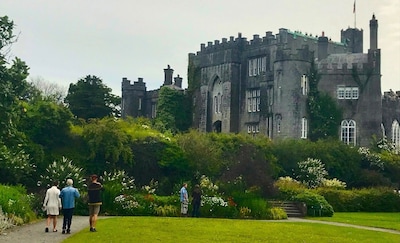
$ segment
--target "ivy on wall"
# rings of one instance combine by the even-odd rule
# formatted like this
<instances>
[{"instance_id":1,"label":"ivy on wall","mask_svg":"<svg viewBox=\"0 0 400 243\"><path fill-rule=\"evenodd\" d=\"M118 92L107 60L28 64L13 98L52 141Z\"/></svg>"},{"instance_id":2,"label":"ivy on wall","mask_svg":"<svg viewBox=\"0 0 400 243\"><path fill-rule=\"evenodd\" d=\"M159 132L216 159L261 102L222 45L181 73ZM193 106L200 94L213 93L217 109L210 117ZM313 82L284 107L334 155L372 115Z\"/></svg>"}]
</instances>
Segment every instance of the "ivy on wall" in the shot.
<instances>
[{"instance_id":1,"label":"ivy on wall","mask_svg":"<svg viewBox=\"0 0 400 243\"><path fill-rule=\"evenodd\" d=\"M309 91L307 101L307 112L309 123L309 137L311 141L316 141L320 139L334 138L338 139L338 127L342 118L342 110L338 107L336 102L329 94L320 92L318 89L318 84L321 77L317 70L316 65L312 61L309 74Z\"/></svg>"}]
</instances>

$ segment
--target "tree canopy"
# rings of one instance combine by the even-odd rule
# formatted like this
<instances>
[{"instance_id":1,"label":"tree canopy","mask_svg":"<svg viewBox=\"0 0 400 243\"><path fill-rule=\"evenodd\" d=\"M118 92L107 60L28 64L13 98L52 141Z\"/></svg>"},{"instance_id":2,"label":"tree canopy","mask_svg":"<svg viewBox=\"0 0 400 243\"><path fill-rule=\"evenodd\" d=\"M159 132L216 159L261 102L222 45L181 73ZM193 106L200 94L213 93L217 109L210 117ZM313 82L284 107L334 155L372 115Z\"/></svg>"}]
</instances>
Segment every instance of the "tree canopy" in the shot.
<instances>
[{"instance_id":1,"label":"tree canopy","mask_svg":"<svg viewBox=\"0 0 400 243\"><path fill-rule=\"evenodd\" d=\"M64 101L69 107L72 113L79 118L87 120L93 118L101 118L109 116L114 116L119 117L120 113L119 106L121 102L121 98L111 93L112 92L111 88L107 87L99 77L89 75L84 78L80 79L76 84L70 84L69 88L68 93Z\"/></svg>"}]
</instances>

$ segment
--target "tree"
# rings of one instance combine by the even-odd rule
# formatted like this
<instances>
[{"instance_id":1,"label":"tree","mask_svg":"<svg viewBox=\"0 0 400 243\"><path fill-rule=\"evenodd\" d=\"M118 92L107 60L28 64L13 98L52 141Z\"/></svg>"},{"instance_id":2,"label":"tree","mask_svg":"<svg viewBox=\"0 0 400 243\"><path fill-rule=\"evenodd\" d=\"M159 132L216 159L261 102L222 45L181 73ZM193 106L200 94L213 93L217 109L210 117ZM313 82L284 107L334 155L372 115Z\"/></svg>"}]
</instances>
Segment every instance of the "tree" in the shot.
<instances>
[{"instance_id":1,"label":"tree","mask_svg":"<svg viewBox=\"0 0 400 243\"><path fill-rule=\"evenodd\" d=\"M66 87L60 86L60 85L56 83L52 83L46 80L41 77L38 77L34 78L30 78L30 82L31 84L36 90L38 94L41 98L45 100L54 101L55 103L62 104L66 95L67 91Z\"/></svg>"},{"instance_id":2,"label":"tree","mask_svg":"<svg viewBox=\"0 0 400 243\"><path fill-rule=\"evenodd\" d=\"M120 113L119 106L121 102L121 98L111 93L113 91L103 83L101 79L95 76L88 75L84 78L79 80L76 84L70 84L69 90L67 95L64 101L69 107L72 113L79 118L82 118L86 120L93 118L101 118L111 116L120 117Z\"/></svg>"},{"instance_id":3,"label":"tree","mask_svg":"<svg viewBox=\"0 0 400 243\"><path fill-rule=\"evenodd\" d=\"M190 113L187 104L187 98L183 92L178 90L172 89L168 87L162 87L160 90L157 111L156 124L163 124L164 127L161 130L165 129L175 133L179 131L185 131L189 128L191 124L190 119Z\"/></svg>"}]
</instances>

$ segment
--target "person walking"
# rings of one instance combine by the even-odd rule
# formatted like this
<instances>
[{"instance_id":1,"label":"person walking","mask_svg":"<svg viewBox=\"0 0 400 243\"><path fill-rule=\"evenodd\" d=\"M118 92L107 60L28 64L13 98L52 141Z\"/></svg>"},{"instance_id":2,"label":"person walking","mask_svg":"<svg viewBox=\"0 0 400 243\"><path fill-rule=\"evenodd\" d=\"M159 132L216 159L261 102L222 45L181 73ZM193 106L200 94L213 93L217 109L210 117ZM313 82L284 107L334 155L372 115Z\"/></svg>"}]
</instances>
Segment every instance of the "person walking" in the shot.
<instances>
[{"instance_id":1,"label":"person walking","mask_svg":"<svg viewBox=\"0 0 400 243\"><path fill-rule=\"evenodd\" d=\"M202 192L200 186L197 184L196 184L193 190L192 195L192 203L193 207L192 212L192 217L198 217L200 216L200 212L201 198Z\"/></svg>"},{"instance_id":2,"label":"person walking","mask_svg":"<svg viewBox=\"0 0 400 243\"><path fill-rule=\"evenodd\" d=\"M75 188L73 186L73 180L71 179L67 179L67 186L62 189L60 193L60 197L62 201L63 215L64 215L63 220L62 234L66 234L64 233L70 234L71 232L71 228L73 212L75 207L75 198L79 198L80 196L79 191Z\"/></svg>"},{"instance_id":3,"label":"person walking","mask_svg":"<svg viewBox=\"0 0 400 243\"><path fill-rule=\"evenodd\" d=\"M98 179L97 175L90 175L91 183L88 187L88 191L89 203L88 202L89 208L89 216L90 232L97 232L96 228L96 224L101 205L102 205L101 193L104 189L104 187L97 181Z\"/></svg>"},{"instance_id":4,"label":"person walking","mask_svg":"<svg viewBox=\"0 0 400 243\"><path fill-rule=\"evenodd\" d=\"M180 188L180 193L181 211L181 215L185 217L187 216L188 208L188 202L189 204L187 188L187 183L184 183L181 189Z\"/></svg>"},{"instance_id":5,"label":"person walking","mask_svg":"<svg viewBox=\"0 0 400 243\"><path fill-rule=\"evenodd\" d=\"M49 232L49 229L51 221L53 222L53 232L57 232L57 227L56 229L57 223L57 216L59 215L59 211L61 208L61 201L59 197L60 193L60 189L59 191L58 186L59 185L58 181L53 181L53 186L46 191L46 195L43 203L43 207L46 211L47 215L47 220L46 225L45 232Z\"/></svg>"}]
</instances>

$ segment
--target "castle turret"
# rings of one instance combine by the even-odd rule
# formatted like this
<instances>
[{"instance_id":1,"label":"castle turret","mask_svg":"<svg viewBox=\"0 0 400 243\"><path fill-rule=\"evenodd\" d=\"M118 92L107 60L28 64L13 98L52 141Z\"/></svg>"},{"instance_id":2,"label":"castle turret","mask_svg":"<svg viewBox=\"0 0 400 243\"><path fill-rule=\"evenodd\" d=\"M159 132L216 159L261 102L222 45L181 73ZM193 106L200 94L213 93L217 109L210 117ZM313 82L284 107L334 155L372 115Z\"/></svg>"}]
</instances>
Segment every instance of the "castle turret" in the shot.
<instances>
[{"instance_id":1,"label":"castle turret","mask_svg":"<svg viewBox=\"0 0 400 243\"><path fill-rule=\"evenodd\" d=\"M356 28L349 28L346 30L342 30L341 33L341 42L348 46L348 52L353 53L363 53L363 31L362 29L360 30Z\"/></svg>"},{"instance_id":2,"label":"castle turret","mask_svg":"<svg viewBox=\"0 0 400 243\"><path fill-rule=\"evenodd\" d=\"M164 78L165 76L164 81L164 85L172 85L172 81L173 73L174 70L170 68L170 64L169 66L168 64L167 69L164 69L164 76L165 74Z\"/></svg>"},{"instance_id":3,"label":"castle turret","mask_svg":"<svg viewBox=\"0 0 400 243\"><path fill-rule=\"evenodd\" d=\"M378 49L378 21L376 19L374 13L370 22L370 48L371 50L375 50Z\"/></svg>"}]
</instances>

